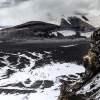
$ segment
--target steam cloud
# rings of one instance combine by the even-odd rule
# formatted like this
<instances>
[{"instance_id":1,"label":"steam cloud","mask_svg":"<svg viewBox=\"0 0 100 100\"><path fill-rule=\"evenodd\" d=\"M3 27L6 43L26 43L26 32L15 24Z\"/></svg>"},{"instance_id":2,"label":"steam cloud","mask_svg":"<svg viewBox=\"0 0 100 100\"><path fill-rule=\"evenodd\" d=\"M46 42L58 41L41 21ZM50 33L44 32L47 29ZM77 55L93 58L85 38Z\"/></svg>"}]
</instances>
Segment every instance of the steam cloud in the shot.
<instances>
[{"instance_id":1,"label":"steam cloud","mask_svg":"<svg viewBox=\"0 0 100 100\"><path fill-rule=\"evenodd\" d=\"M100 5L99 7L100 1L100 0L94 0L96 1L92 0L0 0L0 25L15 25L23 23L27 21L37 20L48 21L48 20L55 21L58 19L59 19L63 16L64 17L65 15L65 17L75 14L91 14L91 13L95 15L99 15Z\"/></svg>"}]
</instances>

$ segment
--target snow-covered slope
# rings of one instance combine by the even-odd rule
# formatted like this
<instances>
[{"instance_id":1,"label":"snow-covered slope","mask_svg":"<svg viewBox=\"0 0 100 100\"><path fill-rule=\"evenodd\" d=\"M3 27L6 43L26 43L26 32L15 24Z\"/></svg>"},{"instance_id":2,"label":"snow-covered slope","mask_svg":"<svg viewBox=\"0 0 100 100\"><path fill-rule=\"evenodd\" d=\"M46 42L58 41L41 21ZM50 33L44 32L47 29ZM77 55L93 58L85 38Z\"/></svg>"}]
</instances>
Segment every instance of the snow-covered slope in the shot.
<instances>
[{"instance_id":1,"label":"snow-covered slope","mask_svg":"<svg viewBox=\"0 0 100 100\"><path fill-rule=\"evenodd\" d=\"M73 15L71 16L76 16L76 17L81 19L83 21L89 24L90 25L94 26L96 28L100 27L100 16L99 15L97 16L90 14L92 15L83 15L90 21L86 21L86 20L82 18L82 15ZM64 36L68 36L75 35L75 31L69 30L65 30L61 31L58 32L62 33ZM87 32L83 33L85 32L81 33L81 36L85 36L89 38L91 35L93 31L89 32ZM61 18L58 19L53 21L54 22L51 21L50 23L54 23L55 24L60 25L61 21ZM69 22L67 17L64 17L65 20L70 23L71 22Z\"/></svg>"},{"instance_id":2,"label":"snow-covered slope","mask_svg":"<svg viewBox=\"0 0 100 100\"><path fill-rule=\"evenodd\" d=\"M82 17L82 15L69 15L71 16L75 16L79 18L87 23L89 23L89 24L94 26L95 27L100 27L100 16L98 15L88 14L84 16L90 21L88 21L84 20ZM55 24L60 25L62 17L63 18L68 22L71 23L68 21L68 17L66 16L63 17L62 15L61 17L55 18L57 20L48 20L49 22Z\"/></svg>"},{"instance_id":3,"label":"snow-covered slope","mask_svg":"<svg viewBox=\"0 0 100 100\"><path fill-rule=\"evenodd\" d=\"M85 21L81 16L77 16L86 22L92 25L97 28L98 27L100 27L100 16L90 15L85 15L87 19L88 17L89 21Z\"/></svg>"},{"instance_id":4,"label":"snow-covered slope","mask_svg":"<svg viewBox=\"0 0 100 100\"><path fill-rule=\"evenodd\" d=\"M86 95L87 93L88 97L89 97L94 100L100 100L100 73L93 78L86 84L81 88L83 89L81 89L76 93L81 94L85 94Z\"/></svg>"},{"instance_id":5,"label":"snow-covered slope","mask_svg":"<svg viewBox=\"0 0 100 100\"><path fill-rule=\"evenodd\" d=\"M59 89L61 88L59 87L61 84L61 80L67 80L69 84L73 83L74 81L79 79L79 75L76 73L79 73L84 72L85 68L84 70L83 66L75 64L76 63L69 63L63 62L65 63L55 62L51 61L49 65L49 63L45 64L46 62L45 60L45 63L41 62L37 62L41 64L41 65L40 66L36 64L37 61L41 61L46 55L47 59L50 59L52 52L50 51L43 51L43 53L29 52L26 51L22 53L18 52L19 53L8 53L0 52L0 65L3 67L0 67L0 99L7 100L40 100L42 97L42 100L57 100L57 98L60 92ZM72 45L68 46L69 47ZM73 46L75 46L74 44ZM42 64L43 63L43 66Z\"/></svg>"}]
</instances>

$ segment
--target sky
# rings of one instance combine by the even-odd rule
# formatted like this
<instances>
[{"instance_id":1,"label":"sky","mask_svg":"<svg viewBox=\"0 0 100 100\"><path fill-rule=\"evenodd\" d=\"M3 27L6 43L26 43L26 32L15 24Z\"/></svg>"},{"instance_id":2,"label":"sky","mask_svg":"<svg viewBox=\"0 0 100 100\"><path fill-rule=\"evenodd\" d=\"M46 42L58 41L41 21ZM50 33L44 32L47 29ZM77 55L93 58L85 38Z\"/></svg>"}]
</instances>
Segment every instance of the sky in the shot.
<instances>
[{"instance_id":1,"label":"sky","mask_svg":"<svg viewBox=\"0 0 100 100\"><path fill-rule=\"evenodd\" d=\"M99 10L100 12L100 0L0 0L0 25L5 26L11 26L16 25L27 22L28 21L40 20L41 21L56 21L62 17L66 17L71 16L77 14L79 15L84 14L90 14L99 16L100 15Z\"/></svg>"}]
</instances>

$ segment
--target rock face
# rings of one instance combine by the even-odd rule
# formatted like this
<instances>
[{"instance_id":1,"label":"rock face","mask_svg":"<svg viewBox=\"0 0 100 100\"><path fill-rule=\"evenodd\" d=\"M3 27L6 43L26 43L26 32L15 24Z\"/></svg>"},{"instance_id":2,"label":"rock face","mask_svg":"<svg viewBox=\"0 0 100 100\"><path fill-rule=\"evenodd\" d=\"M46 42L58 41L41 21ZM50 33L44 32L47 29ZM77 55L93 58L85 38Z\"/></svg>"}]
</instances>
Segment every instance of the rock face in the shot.
<instances>
[{"instance_id":1,"label":"rock face","mask_svg":"<svg viewBox=\"0 0 100 100\"><path fill-rule=\"evenodd\" d=\"M68 21L65 20L64 18L61 19L61 24L60 25L62 28L65 28L65 29L70 29L75 31L82 31L82 32L91 31L95 30L95 27L86 22L85 21L89 21L89 19L87 19L84 15L82 17L84 20L82 20L81 19L75 16L72 17L69 17L67 18ZM86 20L84 21L84 20Z\"/></svg>"},{"instance_id":2,"label":"rock face","mask_svg":"<svg viewBox=\"0 0 100 100\"><path fill-rule=\"evenodd\" d=\"M90 21L89 20L86 16L82 15L81 17L86 21Z\"/></svg>"},{"instance_id":3,"label":"rock face","mask_svg":"<svg viewBox=\"0 0 100 100\"><path fill-rule=\"evenodd\" d=\"M59 94L58 100L88 100L86 99L91 100L99 100L100 98L100 82L99 84L100 78L100 28L96 30L95 30L91 36L91 44L90 42L91 47L88 53L88 54L83 57L83 65L85 68L85 73L82 73L80 80L77 82L76 82L71 86L66 85L66 81L62 83L64 84L61 85L60 96Z\"/></svg>"},{"instance_id":4,"label":"rock face","mask_svg":"<svg viewBox=\"0 0 100 100\"><path fill-rule=\"evenodd\" d=\"M63 17L61 20L60 26L63 28L68 28L66 29L71 28L71 24L67 22Z\"/></svg>"},{"instance_id":5,"label":"rock face","mask_svg":"<svg viewBox=\"0 0 100 100\"><path fill-rule=\"evenodd\" d=\"M63 17L61 20L61 24L59 25L63 28L67 29L71 29L75 31L92 31L96 28L95 27L86 22L85 21L89 21L85 16L82 16L83 19L86 20L84 21L82 20L79 18L75 16L71 17L68 17L67 21L68 20L67 22Z\"/></svg>"},{"instance_id":6,"label":"rock face","mask_svg":"<svg viewBox=\"0 0 100 100\"><path fill-rule=\"evenodd\" d=\"M71 23L71 27L75 29L76 29L77 32L77 30L84 31L88 31L96 29L91 25L86 22L75 16L73 17L68 17L68 21Z\"/></svg>"}]
</instances>

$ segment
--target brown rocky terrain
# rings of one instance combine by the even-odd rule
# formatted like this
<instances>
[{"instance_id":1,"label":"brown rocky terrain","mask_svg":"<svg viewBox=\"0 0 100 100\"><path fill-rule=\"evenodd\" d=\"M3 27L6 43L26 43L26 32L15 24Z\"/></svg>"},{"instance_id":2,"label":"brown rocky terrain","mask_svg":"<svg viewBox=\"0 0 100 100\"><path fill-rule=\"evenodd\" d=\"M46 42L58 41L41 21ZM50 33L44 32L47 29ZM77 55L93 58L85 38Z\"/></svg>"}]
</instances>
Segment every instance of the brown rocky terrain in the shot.
<instances>
[{"instance_id":1,"label":"brown rocky terrain","mask_svg":"<svg viewBox=\"0 0 100 100\"><path fill-rule=\"evenodd\" d=\"M58 98L58 100L99 100L100 98L100 87L99 80L100 72L99 74L100 70L100 59L99 61L100 53L100 28L98 29L96 29L91 36L91 44L90 42L91 47L87 55L83 57L83 65L85 68L85 72L81 74L81 76L79 80L71 85L70 86L66 84L66 81L63 81L62 86L61 84L60 94Z\"/></svg>"}]
</instances>

